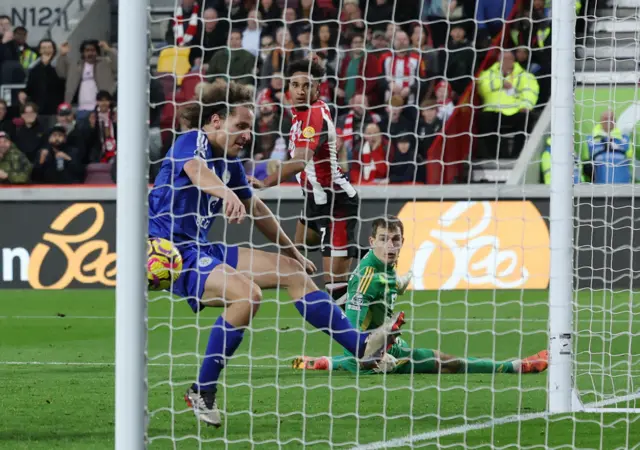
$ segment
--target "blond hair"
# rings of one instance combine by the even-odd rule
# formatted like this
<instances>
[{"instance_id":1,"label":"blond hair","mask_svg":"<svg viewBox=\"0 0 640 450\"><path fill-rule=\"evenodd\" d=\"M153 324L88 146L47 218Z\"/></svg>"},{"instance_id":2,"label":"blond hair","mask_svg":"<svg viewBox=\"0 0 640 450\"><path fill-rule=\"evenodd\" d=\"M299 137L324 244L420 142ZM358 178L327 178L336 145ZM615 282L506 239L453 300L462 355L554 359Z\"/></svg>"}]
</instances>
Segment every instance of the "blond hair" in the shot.
<instances>
[{"instance_id":1,"label":"blond hair","mask_svg":"<svg viewBox=\"0 0 640 450\"><path fill-rule=\"evenodd\" d=\"M202 82L196 86L194 98L191 102L181 107L179 113L179 118L191 128L200 128L205 124L210 122L213 115L217 115L222 118L226 118L228 114L233 114L235 106L242 106L253 109L254 103L254 92L252 87L240 84L233 81L227 82L223 80L217 80L212 83Z\"/></svg>"}]
</instances>

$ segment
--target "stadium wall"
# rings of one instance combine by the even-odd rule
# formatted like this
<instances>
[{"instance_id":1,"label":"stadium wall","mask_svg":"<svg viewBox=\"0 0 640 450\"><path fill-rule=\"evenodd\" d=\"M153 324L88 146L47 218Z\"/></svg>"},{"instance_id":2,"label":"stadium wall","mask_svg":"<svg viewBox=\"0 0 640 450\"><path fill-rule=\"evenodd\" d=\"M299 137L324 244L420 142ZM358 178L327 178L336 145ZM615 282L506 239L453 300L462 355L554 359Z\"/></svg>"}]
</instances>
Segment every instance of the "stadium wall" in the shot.
<instances>
[{"instance_id":1,"label":"stadium wall","mask_svg":"<svg viewBox=\"0 0 640 450\"><path fill-rule=\"evenodd\" d=\"M382 187L361 187L362 207L359 227L360 244L366 247L370 221L386 213L399 215L405 221L405 248L398 266L401 272L412 267L420 273L414 284L414 289L546 289L549 281L549 234L548 230L549 192L546 186L507 187L487 186L483 187L455 186L446 188ZM16 188L0 189L0 209L3 219L0 223L0 289L18 288L48 289L113 287L115 283L115 188ZM634 199L640 196L640 190L632 186L604 187L580 186L575 195L575 283L577 288L626 290L639 287L640 256L634 250L640 246L640 235L637 231L640 215ZM264 192L263 196L270 207L280 215L285 231L292 237L302 204L298 187L285 187ZM275 250L248 222L239 226L228 226L220 219L210 237L214 241L225 239L230 243L251 242L267 250ZM312 258L319 263L317 252Z\"/></svg>"}]
</instances>

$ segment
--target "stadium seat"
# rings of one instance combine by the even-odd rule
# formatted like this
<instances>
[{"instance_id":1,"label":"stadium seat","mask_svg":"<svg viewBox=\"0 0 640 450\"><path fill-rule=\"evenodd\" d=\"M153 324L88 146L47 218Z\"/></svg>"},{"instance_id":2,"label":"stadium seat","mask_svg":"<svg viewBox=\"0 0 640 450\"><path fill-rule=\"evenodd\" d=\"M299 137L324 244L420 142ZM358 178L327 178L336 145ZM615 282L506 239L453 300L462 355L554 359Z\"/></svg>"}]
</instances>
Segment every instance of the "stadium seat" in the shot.
<instances>
[{"instance_id":1,"label":"stadium seat","mask_svg":"<svg viewBox=\"0 0 640 450\"><path fill-rule=\"evenodd\" d=\"M181 88L184 100L191 100L194 96L196 87L199 83L203 81L202 75L194 73L193 74L189 74L184 77Z\"/></svg>"},{"instance_id":2,"label":"stadium seat","mask_svg":"<svg viewBox=\"0 0 640 450\"><path fill-rule=\"evenodd\" d=\"M87 166L87 168L85 184L91 185L95 185L114 184L111 175L111 171L112 165L108 163L92 163Z\"/></svg>"},{"instance_id":3,"label":"stadium seat","mask_svg":"<svg viewBox=\"0 0 640 450\"><path fill-rule=\"evenodd\" d=\"M188 59L190 50L189 48L169 47L161 51L158 59L157 68L157 73L173 73L176 77L176 81L178 86L182 85L183 78L189 71L191 66Z\"/></svg>"}]
</instances>

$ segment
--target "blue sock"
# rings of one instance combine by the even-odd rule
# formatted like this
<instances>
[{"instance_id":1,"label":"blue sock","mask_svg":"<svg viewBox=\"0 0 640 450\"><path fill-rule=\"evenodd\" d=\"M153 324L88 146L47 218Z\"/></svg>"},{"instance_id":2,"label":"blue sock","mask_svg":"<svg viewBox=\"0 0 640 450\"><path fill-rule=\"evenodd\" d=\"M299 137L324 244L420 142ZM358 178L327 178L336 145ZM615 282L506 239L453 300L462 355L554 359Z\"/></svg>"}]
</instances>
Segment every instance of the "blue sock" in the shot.
<instances>
[{"instance_id":1,"label":"blue sock","mask_svg":"<svg viewBox=\"0 0 640 450\"><path fill-rule=\"evenodd\" d=\"M296 308L306 321L316 328L321 330L330 336L334 339L350 352L358 357L362 357L365 349L365 341L369 333L360 333L355 329L339 306L334 303L329 295L325 292L319 290L307 294L301 299L295 302Z\"/></svg>"},{"instance_id":2,"label":"blue sock","mask_svg":"<svg viewBox=\"0 0 640 450\"><path fill-rule=\"evenodd\" d=\"M194 390L199 389L205 391L216 390L216 384L220 374L225 365L225 360L233 355L243 339L244 329L238 329L224 320L221 315L216 321L211 331L207 346L205 358L200 369L199 375L198 384L193 386Z\"/></svg>"}]
</instances>

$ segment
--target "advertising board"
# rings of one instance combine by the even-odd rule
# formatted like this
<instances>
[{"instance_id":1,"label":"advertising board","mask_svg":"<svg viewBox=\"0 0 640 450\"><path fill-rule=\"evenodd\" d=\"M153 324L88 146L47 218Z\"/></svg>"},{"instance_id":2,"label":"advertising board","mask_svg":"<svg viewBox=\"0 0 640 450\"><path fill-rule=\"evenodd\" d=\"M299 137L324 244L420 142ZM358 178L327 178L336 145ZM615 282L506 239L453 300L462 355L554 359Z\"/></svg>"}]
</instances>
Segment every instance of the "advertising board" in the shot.
<instances>
[{"instance_id":1,"label":"advertising board","mask_svg":"<svg viewBox=\"0 0 640 450\"><path fill-rule=\"evenodd\" d=\"M397 214L405 223L405 245L397 268L402 274L411 268L416 276L411 288L418 290L521 289L546 289L549 283L550 269L548 219L549 199L518 200L438 201L419 201L366 199L361 206L362 216L357 232L361 246L367 247L371 220L384 214ZM116 210L114 201L74 202L54 201L26 202L0 202L0 209L8 220L0 220L0 288L64 289L69 288L110 288L115 286L115 230ZM574 274L577 288L613 288L628 289L639 286L640 259L634 249L640 247L640 230L636 231L640 216L633 198L594 198L584 202L576 201ZM211 240L239 244L254 243L269 251L276 251L247 221L241 225L228 225L219 217L210 236ZM302 202L295 200L268 200L267 204L280 215L285 232L293 237ZM314 254L311 258L319 264L319 255Z\"/></svg>"}]
</instances>

